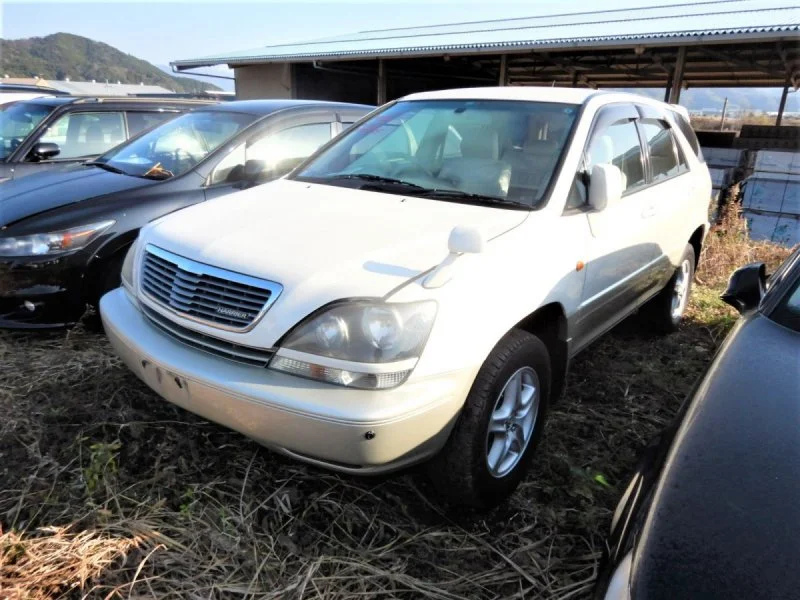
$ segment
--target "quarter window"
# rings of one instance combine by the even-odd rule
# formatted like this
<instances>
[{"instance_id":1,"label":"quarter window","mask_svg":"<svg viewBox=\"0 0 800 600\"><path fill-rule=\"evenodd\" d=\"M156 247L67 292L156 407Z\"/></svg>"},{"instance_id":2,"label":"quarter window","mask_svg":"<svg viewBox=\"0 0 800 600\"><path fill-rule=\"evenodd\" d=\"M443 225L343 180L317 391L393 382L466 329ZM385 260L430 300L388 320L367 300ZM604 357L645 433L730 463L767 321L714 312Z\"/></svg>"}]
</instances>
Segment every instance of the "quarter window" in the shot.
<instances>
[{"instance_id":1,"label":"quarter window","mask_svg":"<svg viewBox=\"0 0 800 600\"><path fill-rule=\"evenodd\" d=\"M679 161L673 137L669 129L663 123L656 121L645 121L640 124L649 149L652 181L656 183L662 180L675 176L684 170Z\"/></svg>"}]
</instances>

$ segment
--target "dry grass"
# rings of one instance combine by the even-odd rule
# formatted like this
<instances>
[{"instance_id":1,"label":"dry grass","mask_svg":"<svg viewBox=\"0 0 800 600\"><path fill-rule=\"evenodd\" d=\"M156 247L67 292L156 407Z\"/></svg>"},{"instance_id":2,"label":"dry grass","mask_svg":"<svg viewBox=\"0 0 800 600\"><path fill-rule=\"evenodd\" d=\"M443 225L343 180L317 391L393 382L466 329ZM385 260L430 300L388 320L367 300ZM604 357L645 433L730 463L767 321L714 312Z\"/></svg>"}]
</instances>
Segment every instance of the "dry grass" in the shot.
<instances>
[{"instance_id":1,"label":"dry grass","mask_svg":"<svg viewBox=\"0 0 800 600\"><path fill-rule=\"evenodd\" d=\"M114 358L103 338L81 330L42 336L0 333L0 598L115 598L262 599L425 598L445 600L487 598L588 598L611 514L639 448L669 421L712 355L735 316L716 299L721 284L733 267L763 255L774 262L787 252L737 239L735 244L719 231L712 233L688 318L680 333L658 340L640 333L635 319L623 324L574 361L566 397L555 406L534 468L510 503L484 516L458 511L427 500L427 483L413 471L390 477L362 479L328 473L275 455L237 434L207 422L160 400Z\"/></svg>"}]
</instances>

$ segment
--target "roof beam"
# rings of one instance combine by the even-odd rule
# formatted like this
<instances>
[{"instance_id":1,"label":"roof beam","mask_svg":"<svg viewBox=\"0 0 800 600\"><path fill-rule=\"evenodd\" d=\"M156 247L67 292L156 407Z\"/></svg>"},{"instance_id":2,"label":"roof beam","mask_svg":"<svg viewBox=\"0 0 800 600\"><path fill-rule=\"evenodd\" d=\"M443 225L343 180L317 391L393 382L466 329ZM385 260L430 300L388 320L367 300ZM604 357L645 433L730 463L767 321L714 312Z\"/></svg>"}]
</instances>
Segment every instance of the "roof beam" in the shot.
<instances>
[{"instance_id":1,"label":"roof beam","mask_svg":"<svg viewBox=\"0 0 800 600\"><path fill-rule=\"evenodd\" d=\"M754 61L753 62L740 60L725 53L711 48L703 47L702 52L707 55L715 58L726 63L749 71L756 70L772 76L777 75L774 71Z\"/></svg>"},{"instance_id":2,"label":"roof beam","mask_svg":"<svg viewBox=\"0 0 800 600\"><path fill-rule=\"evenodd\" d=\"M569 66L561 64L557 61L551 59L548 53L544 52L534 54L539 57L542 61L572 76L575 81L583 84L592 89L597 89L597 85L591 82L586 76L582 74L573 66Z\"/></svg>"}]
</instances>

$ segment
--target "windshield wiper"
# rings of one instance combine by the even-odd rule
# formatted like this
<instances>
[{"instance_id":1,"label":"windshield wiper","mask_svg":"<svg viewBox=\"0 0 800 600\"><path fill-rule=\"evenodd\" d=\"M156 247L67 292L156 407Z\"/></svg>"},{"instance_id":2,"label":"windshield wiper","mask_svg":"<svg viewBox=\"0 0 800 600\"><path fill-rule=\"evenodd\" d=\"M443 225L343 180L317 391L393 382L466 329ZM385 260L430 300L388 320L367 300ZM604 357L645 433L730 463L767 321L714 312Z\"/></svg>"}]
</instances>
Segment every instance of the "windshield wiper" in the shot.
<instances>
[{"instance_id":1,"label":"windshield wiper","mask_svg":"<svg viewBox=\"0 0 800 600\"><path fill-rule=\"evenodd\" d=\"M110 165L104 162L94 161L89 161L84 163L84 165L91 166L96 166L105 170L115 173L129 175L126 171Z\"/></svg>"},{"instance_id":2,"label":"windshield wiper","mask_svg":"<svg viewBox=\"0 0 800 600\"><path fill-rule=\"evenodd\" d=\"M459 190L431 188L425 188L413 194L415 196L436 199L460 201L477 204L482 204L504 206L532 210L531 205L524 203L495 196L464 192Z\"/></svg>"},{"instance_id":3,"label":"windshield wiper","mask_svg":"<svg viewBox=\"0 0 800 600\"><path fill-rule=\"evenodd\" d=\"M377 184L388 184L418 190L424 190L423 186L399 179L372 174L364 173L356 174L339 174L320 178L321 181L331 181L343 179L348 179L359 180Z\"/></svg>"}]
</instances>

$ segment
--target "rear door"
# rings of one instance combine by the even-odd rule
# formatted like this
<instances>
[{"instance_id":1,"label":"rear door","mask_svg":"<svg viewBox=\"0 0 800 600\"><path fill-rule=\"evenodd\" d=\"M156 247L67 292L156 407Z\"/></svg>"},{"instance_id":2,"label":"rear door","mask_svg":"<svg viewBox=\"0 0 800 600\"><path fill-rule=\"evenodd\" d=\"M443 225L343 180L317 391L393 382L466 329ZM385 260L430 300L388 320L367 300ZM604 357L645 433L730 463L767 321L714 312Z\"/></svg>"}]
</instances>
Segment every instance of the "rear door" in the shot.
<instances>
[{"instance_id":1,"label":"rear door","mask_svg":"<svg viewBox=\"0 0 800 600\"><path fill-rule=\"evenodd\" d=\"M673 266L677 265L692 233L687 225L696 211L694 181L685 152L678 143L671 124L663 113L652 107L638 106L641 117L638 123L647 162L647 211L655 226L659 275L663 282L670 278Z\"/></svg>"},{"instance_id":2,"label":"rear door","mask_svg":"<svg viewBox=\"0 0 800 600\"><path fill-rule=\"evenodd\" d=\"M256 183L262 183L284 176L324 144L331 140L335 131L335 113L327 110L312 110L300 114L278 115L269 119L244 140L240 138L219 153L220 158L211 170L206 181L206 200L231 193L251 184L244 179L245 168L249 160L262 166L262 175Z\"/></svg>"},{"instance_id":3,"label":"rear door","mask_svg":"<svg viewBox=\"0 0 800 600\"><path fill-rule=\"evenodd\" d=\"M586 149L582 169L579 174L568 206L570 210L582 210L586 212L592 235L583 294L573 335L575 352L630 313L642 297L652 286L650 269L658 254L655 222L651 217L645 157L636 123L640 116L632 104L615 104L601 109L595 120ZM598 212L585 206L591 170L596 164L612 164L622 171L625 184L622 198Z\"/></svg>"}]
</instances>

